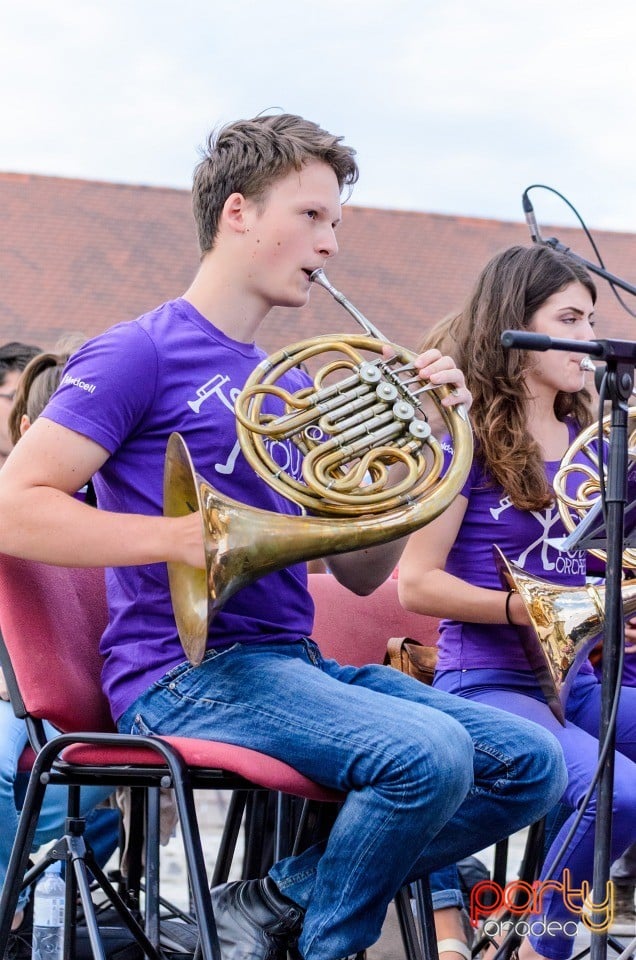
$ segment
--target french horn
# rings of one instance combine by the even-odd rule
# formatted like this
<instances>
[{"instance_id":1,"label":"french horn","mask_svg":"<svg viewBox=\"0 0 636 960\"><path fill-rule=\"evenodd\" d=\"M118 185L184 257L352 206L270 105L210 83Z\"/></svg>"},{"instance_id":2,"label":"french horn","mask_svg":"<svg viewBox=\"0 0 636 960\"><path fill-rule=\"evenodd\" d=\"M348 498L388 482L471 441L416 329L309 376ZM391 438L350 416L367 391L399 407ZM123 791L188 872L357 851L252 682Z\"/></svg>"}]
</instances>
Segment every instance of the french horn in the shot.
<instances>
[{"instance_id":1,"label":"french horn","mask_svg":"<svg viewBox=\"0 0 636 960\"><path fill-rule=\"evenodd\" d=\"M604 632L606 587L589 583L581 587L565 587L526 573L520 566L508 560L495 544L495 561L502 584L506 589L518 592L522 599L531 622L531 627L517 627L521 642L529 662L551 710L561 724L565 726L565 706L574 678L593 647ZM625 620L636 611L636 581L630 581L622 587L623 613Z\"/></svg>"},{"instance_id":2,"label":"french horn","mask_svg":"<svg viewBox=\"0 0 636 960\"><path fill-rule=\"evenodd\" d=\"M320 336L291 345L263 360L249 377L235 404L238 440L245 458L264 481L303 509L299 517L249 507L218 492L195 468L183 438L176 432L169 438L164 471L164 514L175 518L198 510L203 525L206 568L200 570L181 563L168 563L170 591L179 636L188 660L195 666L202 661L213 617L236 591L266 574L302 561L357 550L401 538L436 518L449 506L467 479L473 452L472 432L464 405L446 407L441 404L452 388L424 383L414 365L415 353L391 343L317 269L309 279L326 289L364 329L365 335ZM285 473L272 457L267 444L277 441L292 442L303 454L302 481ZM292 395L276 384L282 375L300 364L314 366L321 362L311 386ZM431 402L433 415L442 418L454 451L446 470L443 451L429 424ZM263 412L264 399L272 394L283 401L283 414L272 418ZM401 463L400 478L388 467ZM327 363L318 359L323 353L331 356Z\"/></svg>"}]
</instances>

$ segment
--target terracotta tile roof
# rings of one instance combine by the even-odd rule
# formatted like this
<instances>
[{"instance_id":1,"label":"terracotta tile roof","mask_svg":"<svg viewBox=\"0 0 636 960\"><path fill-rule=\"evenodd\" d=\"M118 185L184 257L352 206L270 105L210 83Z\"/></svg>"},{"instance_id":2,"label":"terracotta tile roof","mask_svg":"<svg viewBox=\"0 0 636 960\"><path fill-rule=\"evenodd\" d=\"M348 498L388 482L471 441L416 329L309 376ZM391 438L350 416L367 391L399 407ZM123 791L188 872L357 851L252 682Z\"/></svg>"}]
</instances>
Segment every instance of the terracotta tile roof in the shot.
<instances>
[{"instance_id":1,"label":"terracotta tile roof","mask_svg":"<svg viewBox=\"0 0 636 960\"><path fill-rule=\"evenodd\" d=\"M183 291L198 268L198 254L188 191L7 173L0 175L0 206L3 232L0 241L0 304L3 340L19 339L49 348L61 334L78 331L91 336L120 320L132 318ZM415 347L424 331L441 316L459 307L478 270L494 252L511 244L530 242L526 224L347 206L339 237L341 252L328 270L329 279L385 334L404 346ZM325 291L315 289L309 307L302 310L275 309L262 332L261 343L268 350L320 333L357 330L354 323ZM615 275L636 282L636 234L594 231L606 264ZM598 336L634 338L636 322L617 304L606 283L599 281ZM577 230L541 226L546 237L554 233L580 255L594 259Z\"/></svg>"}]
</instances>

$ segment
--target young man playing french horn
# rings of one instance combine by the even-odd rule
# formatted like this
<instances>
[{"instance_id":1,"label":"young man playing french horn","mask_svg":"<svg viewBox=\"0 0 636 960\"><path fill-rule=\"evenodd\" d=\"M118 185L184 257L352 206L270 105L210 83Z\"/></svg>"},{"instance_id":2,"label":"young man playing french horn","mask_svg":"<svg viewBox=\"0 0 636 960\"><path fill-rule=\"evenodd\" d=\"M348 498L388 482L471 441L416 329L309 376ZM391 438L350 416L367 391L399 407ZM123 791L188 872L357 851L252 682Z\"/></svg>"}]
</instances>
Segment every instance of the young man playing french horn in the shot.
<instances>
[{"instance_id":1,"label":"young man playing french horn","mask_svg":"<svg viewBox=\"0 0 636 960\"><path fill-rule=\"evenodd\" d=\"M563 788L563 765L556 741L533 724L428 688L396 671L378 666L359 669L324 662L311 640L312 614L304 563L269 574L237 592L214 619L200 667L184 661L171 607L165 561L204 567L201 517L162 517L162 474L167 441L172 431L182 434L199 472L230 497L275 512L300 513L255 475L237 449L233 399L263 355L253 342L272 306L304 306L310 294L309 274L336 254L342 189L358 179L354 151L313 123L283 114L232 123L211 136L194 176L193 200L202 256L197 275L184 295L131 322L119 324L85 345L72 359L58 393L10 458L0 480L1 551L54 564L106 566L110 622L103 639L104 684L119 730L213 738L244 745L281 759L315 781L347 794L327 842L274 865L266 879L233 883L213 892L223 960L276 960L293 944L304 960L332 960L364 950L378 938L388 904L403 883L484 847L538 818L555 803ZM329 559L331 573L356 593L369 593L392 572L404 543L398 541ZM432 350L416 358L422 379L457 387L444 404L469 403L463 377L450 358ZM92 476L100 509L95 512L71 497ZM307 385L309 379L298 369L286 377L293 391Z\"/></svg>"}]
</instances>

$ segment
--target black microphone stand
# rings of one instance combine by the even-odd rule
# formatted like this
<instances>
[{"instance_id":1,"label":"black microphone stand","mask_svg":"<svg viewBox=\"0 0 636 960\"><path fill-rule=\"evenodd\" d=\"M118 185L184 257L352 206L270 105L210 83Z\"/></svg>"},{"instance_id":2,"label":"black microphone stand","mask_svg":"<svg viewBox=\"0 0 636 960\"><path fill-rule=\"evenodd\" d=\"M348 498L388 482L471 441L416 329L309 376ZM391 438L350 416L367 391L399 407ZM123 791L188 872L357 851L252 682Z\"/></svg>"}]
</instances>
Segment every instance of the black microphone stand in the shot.
<instances>
[{"instance_id":1,"label":"black microphone stand","mask_svg":"<svg viewBox=\"0 0 636 960\"><path fill-rule=\"evenodd\" d=\"M607 742L607 749L598 784L593 877L594 903L601 905L608 887L611 852L611 838L614 774L615 732L611 719L613 699L620 693L617 689L624 636L621 584L622 578L622 559L625 535L624 524L627 498L628 434L628 401L632 391L636 361L636 342L617 340L599 340L587 341L556 339L526 331L509 331L502 333L501 339L503 347L544 351L554 349L586 354L605 361L607 372L607 396L611 403L611 421L606 486L606 527L607 549L605 624L599 736L599 750ZM608 929L591 932L591 960L606 960ZM603 917L596 911L592 920L598 926L602 925ZM599 451L599 469L603 469L602 451Z\"/></svg>"},{"instance_id":2,"label":"black microphone stand","mask_svg":"<svg viewBox=\"0 0 636 960\"><path fill-rule=\"evenodd\" d=\"M534 242L550 247L556 251L561 253L585 267L588 271L601 277L610 283L636 296L636 286L635 286L616 276L597 264L582 257L574 252L555 237L547 238L541 238L535 241L533 236Z\"/></svg>"}]
</instances>

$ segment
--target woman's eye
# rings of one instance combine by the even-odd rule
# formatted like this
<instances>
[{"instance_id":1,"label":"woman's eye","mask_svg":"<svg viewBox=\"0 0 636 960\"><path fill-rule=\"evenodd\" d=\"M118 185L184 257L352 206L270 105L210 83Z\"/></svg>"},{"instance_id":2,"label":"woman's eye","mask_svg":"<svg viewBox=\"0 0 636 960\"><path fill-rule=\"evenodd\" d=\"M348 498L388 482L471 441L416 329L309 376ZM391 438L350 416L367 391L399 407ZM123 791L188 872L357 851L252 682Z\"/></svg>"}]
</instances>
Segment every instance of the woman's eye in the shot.
<instances>
[{"instance_id":1,"label":"woman's eye","mask_svg":"<svg viewBox=\"0 0 636 960\"><path fill-rule=\"evenodd\" d=\"M580 316L566 316L562 318L562 322L569 325L583 324L587 323L586 317Z\"/></svg>"},{"instance_id":2,"label":"woman's eye","mask_svg":"<svg viewBox=\"0 0 636 960\"><path fill-rule=\"evenodd\" d=\"M317 211L313 210L309 210L308 212L307 210L307 216L311 219L316 219L318 215Z\"/></svg>"}]
</instances>

